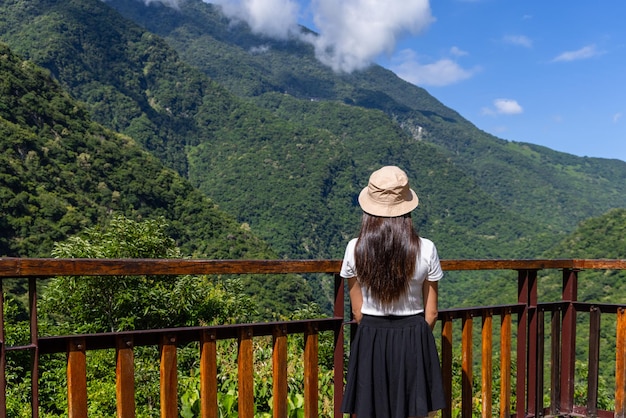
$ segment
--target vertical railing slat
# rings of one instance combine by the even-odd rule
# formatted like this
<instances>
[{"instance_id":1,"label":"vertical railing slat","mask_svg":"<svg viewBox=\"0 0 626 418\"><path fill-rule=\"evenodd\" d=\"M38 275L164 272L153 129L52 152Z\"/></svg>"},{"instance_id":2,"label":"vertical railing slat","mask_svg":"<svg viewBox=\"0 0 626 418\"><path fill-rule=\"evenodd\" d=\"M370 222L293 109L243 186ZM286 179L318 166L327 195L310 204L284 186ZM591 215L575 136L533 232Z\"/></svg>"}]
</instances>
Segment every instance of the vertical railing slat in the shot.
<instances>
[{"instance_id":1,"label":"vertical railing slat","mask_svg":"<svg viewBox=\"0 0 626 418\"><path fill-rule=\"evenodd\" d=\"M162 335L160 343L160 409L162 418L178 418L177 376L177 360L176 335Z\"/></svg>"},{"instance_id":2,"label":"vertical railing slat","mask_svg":"<svg viewBox=\"0 0 626 418\"><path fill-rule=\"evenodd\" d=\"M116 380L117 418L134 418L136 413L135 408L134 361L133 345L133 341L132 337L124 337L118 336L116 339Z\"/></svg>"},{"instance_id":3,"label":"vertical railing slat","mask_svg":"<svg viewBox=\"0 0 626 418\"><path fill-rule=\"evenodd\" d=\"M598 411L597 407L599 375L599 367L600 335L600 328L601 316L599 308L594 306L590 308L589 329L589 346L587 392L587 416L596 416Z\"/></svg>"},{"instance_id":4,"label":"vertical railing slat","mask_svg":"<svg viewBox=\"0 0 626 418\"><path fill-rule=\"evenodd\" d=\"M537 270L527 270L528 292L527 306L528 318L527 363L527 384L527 393L526 391L527 401L526 406L528 415L535 416L542 411L538 411L538 401L537 397L538 387L538 376L541 371L538 366L539 352L539 346L540 344L538 332L538 324L539 320L537 306Z\"/></svg>"},{"instance_id":5,"label":"vertical railing slat","mask_svg":"<svg viewBox=\"0 0 626 418\"><path fill-rule=\"evenodd\" d=\"M567 304L564 309L562 321L561 359L560 388L560 396L561 394L559 413L569 413L573 412L574 400L575 362L576 330L576 311L573 302L577 300L577 270L563 269L563 283L562 298Z\"/></svg>"},{"instance_id":6,"label":"vertical railing slat","mask_svg":"<svg viewBox=\"0 0 626 418\"><path fill-rule=\"evenodd\" d=\"M543 416L543 395L544 385L545 355L545 335L544 312L543 310L537 309L536 313L537 317L537 337L536 342L537 346L536 350L537 354L536 367L537 370L535 378L536 385L535 386L535 406L536 416Z\"/></svg>"},{"instance_id":7,"label":"vertical railing slat","mask_svg":"<svg viewBox=\"0 0 626 418\"><path fill-rule=\"evenodd\" d=\"M84 338L77 338L69 341L68 346L67 377L68 403L68 418L87 418L87 389L86 366L86 351Z\"/></svg>"},{"instance_id":8,"label":"vertical railing slat","mask_svg":"<svg viewBox=\"0 0 626 418\"><path fill-rule=\"evenodd\" d=\"M502 313L501 321L500 342L501 349L500 368L500 418L506 418L510 417L511 407L511 333L512 327L511 312L509 308Z\"/></svg>"},{"instance_id":9,"label":"vertical railing slat","mask_svg":"<svg viewBox=\"0 0 626 418\"><path fill-rule=\"evenodd\" d=\"M200 351L200 384L201 388L200 399L200 408L201 418L218 418L217 379L217 352L216 335L214 331L205 331L201 332Z\"/></svg>"},{"instance_id":10,"label":"vertical railing slat","mask_svg":"<svg viewBox=\"0 0 626 418\"><path fill-rule=\"evenodd\" d=\"M615 402L615 418L626 418L626 308L619 308L617 314L616 352L616 379Z\"/></svg>"},{"instance_id":11,"label":"vertical railing slat","mask_svg":"<svg viewBox=\"0 0 626 418\"><path fill-rule=\"evenodd\" d=\"M452 329L452 319L450 315L445 315L442 321L441 339L442 351L441 359L442 375L444 389L444 393L447 407L442 412L442 418L451 418L452 414L452 375L453 363L452 340L453 336Z\"/></svg>"},{"instance_id":12,"label":"vertical railing slat","mask_svg":"<svg viewBox=\"0 0 626 418\"><path fill-rule=\"evenodd\" d=\"M287 408L288 385L287 384L287 331L285 325L275 327L273 335L273 351L272 356L273 368L273 418L286 418L288 413Z\"/></svg>"},{"instance_id":13,"label":"vertical railing slat","mask_svg":"<svg viewBox=\"0 0 626 418\"><path fill-rule=\"evenodd\" d=\"M318 418L318 398L319 394L318 389L318 331L316 326L309 324L305 337L304 366L304 414L305 418Z\"/></svg>"},{"instance_id":14,"label":"vertical railing slat","mask_svg":"<svg viewBox=\"0 0 626 418\"><path fill-rule=\"evenodd\" d=\"M472 347L473 343L472 339L473 329L473 321L470 314L466 314L463 318L462 329L462 404L461 408L463 417L472 417L473 397L473 373L472 369L473 365L473 360Z\"/></svg>"},{"instance_id":15,"label":"vertical railing slat","mask_svg":"<svg viewBox=\"0 0 626 418\"><path fill-rule=\"evenodd\" d=\"M560 395L560 355L561 333L561 309L551 312L551 370L550 411L550 415L557 415L558 411Z\"/></svg>"},{"instance_id":16,"label":"vertical railing slat","mask_svg":"<svg viewBox=\"0 0 626 418\"><path fill-rule=\"evenodd\" d=\"M39 354L38 331L38 320L37 297L37 277L29 277L29 304L30 326L30 334L31 344L33 348L31 352L31 414L32 418L39 418Z\"/></svg>"},{"instance_id":17,"label":"vertical railing slat","mask_svg":"<svg viewBox=\"0 0 626 418\"><path fill-rule=\"evenodd\" d=\"M492 358L493 354L492 323L492 313L489 309L483 312L482 323L482 327L481 374L481 388L482 410L482 416L488 417L492 417Z\"/></svg>"},{"instance_id":18,"label":"vertical railing slat","mask_svg":"<svg viewBox=\"0 0 626 418\"><path fill-rule=\"evenodd\" d=\"M6 402L6 345L5 334L4 311L4 293L2 280L0 280L0 417L7 417Z\"/></svg>"},{"instance_id":19,"label":"vertical railing slat","mask_svg":"<svg viewBox=\"0 0 626 418\"><path fill-rule=\"evenodd\" d=\"M518 303L526 305L523 311L518 315L517 332L517 350L516 403L516 417L521 418L526 417L526 403L527 399L526 394L527 351L528 332L527 334L528 316L529 292L528 274L526 270L518 270Z\"/></svg>"},{"instance_id":20,"label":"vertical railing slat","mask_svg":"<svg viewBox=\"0 0 626 418\"><path fill-rule=\"evenodd\" d=\"M334 401L334 418L342 418L341 405L343 397L343 393L344 387L343 383L344 361L344 331L345 309L344 302L345 292L344 288L345 284L343 279L337 272L334 276L334 295L335 295L333 311L335 318L342 318L335 329L334 334L335 343L334 350L334 370L333 372L334 380L333 384L334 388L333 403Z\"/></svg>"},{"instance_id":21,"label":"vertical railing slat","mask_svg":"<svg viewBox=\"0 0 626 418\"><path fill-rule=\"evenodd\" d=\"M253 331L251 327L246 327L240 330L239 337L238 360L238 384L239 396L238 400L239 412L239 417L244 418L252 418L254 415L254 381L253 358Z\"/></svg>"}]
</instances>

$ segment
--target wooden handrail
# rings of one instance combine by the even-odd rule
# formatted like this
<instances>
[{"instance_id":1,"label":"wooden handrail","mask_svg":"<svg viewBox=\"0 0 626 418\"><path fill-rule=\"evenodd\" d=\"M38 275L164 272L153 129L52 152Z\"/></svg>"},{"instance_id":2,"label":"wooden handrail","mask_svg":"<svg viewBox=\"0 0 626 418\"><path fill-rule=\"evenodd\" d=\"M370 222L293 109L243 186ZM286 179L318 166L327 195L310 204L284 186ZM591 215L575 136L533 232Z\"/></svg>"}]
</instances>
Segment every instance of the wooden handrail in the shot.
<instances>
[{"instance_id":1,"label":"wooden handrail","mask_svg":"<svg viewBox=\"0 0 626 418\"><path fill-rule=\"evenodd\" d=\"M65 259L35 258L0 258L0 278L72 276L110 276L133 275L174 275L197 274L247 274L334 273L340 270L342 260L206 260L184 259L89 259L85 258ZM546 260L535 259L531 260L441 260L442 270L451 271L484 270L527 270L560 269L582 270L595 269L609 269L626 270L626 260L578 259Z\"/></svg>"}]
</instances>

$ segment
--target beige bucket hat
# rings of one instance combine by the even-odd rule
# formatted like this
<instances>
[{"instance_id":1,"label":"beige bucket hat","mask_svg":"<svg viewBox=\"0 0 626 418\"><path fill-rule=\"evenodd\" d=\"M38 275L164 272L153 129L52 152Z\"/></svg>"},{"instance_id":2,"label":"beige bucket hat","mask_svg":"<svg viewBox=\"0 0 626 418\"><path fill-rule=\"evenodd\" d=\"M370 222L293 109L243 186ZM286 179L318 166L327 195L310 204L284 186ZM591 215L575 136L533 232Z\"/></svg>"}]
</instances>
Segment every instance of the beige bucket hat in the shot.
<instances>
[{"instance_id":1,"label":"beige bucket hat","mask_svg":"<svg viewBox=\"0 0 626 418\"><path fill-rule=\"evenodd\" d=\"M376 171L371 174L368 185L361 192L358 199L360 205L363 211L371 215L383 217L394 217L403 215L410 212L415 209L418 205L419 200L416 194L409 186L408 178L405 172L397 166L385 166Z\"/></svg>"}]
</instances>

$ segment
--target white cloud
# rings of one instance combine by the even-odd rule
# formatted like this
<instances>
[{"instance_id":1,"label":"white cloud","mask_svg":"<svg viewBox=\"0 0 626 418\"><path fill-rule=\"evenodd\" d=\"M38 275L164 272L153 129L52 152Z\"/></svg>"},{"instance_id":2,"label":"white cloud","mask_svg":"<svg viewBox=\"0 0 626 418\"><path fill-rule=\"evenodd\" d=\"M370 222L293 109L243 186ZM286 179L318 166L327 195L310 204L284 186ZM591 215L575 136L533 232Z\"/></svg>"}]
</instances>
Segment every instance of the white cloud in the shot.
<instances>
[{"instance_id":1,"label":"white cloud","mask_svg":"<svg viewBox=\"0 0 626 418\"><path fill-rule=\"evenodd\" d=\"M444 58L434 62L428 63L421 63L414 51L406 49L402 51L398 54L390 68L393 71L401 78L413 84L420 86L444 86L456 83L471 77L481 70L478 66L471 69L465 69L456 62L448 58Z\"/></svg>"},{"instance_id":2,"label":"white cloud","mask_svg":"<svg viewBox=\"0 0 626 418\"><path fill-rule=\"evenodd\" d=\"M480 110L483 115L494 115L501 114L508 115L519 114L523 113L523 108L516 100L500 98L493 101L493 108L485 107Z\"/></svg>"},{"instance_id":3,"label":"white cloud","mask_svg":"<svg viewBox=\"0 0 626 418\"><path fill-rule=\"evenodd\" d=\"M310 38L315 47L317 58L337 71L349 72L367 67L380 53L392 53L398 39L407 33L416 34L428 27L433 21L428 0L409 0L385 2L377 0L313 0L312 7L315 23L320 33L318 38Z\"/></svg>"},{"instance_id":4,"label":"white cloud","mask_svg":"<svg viewBox=\"0 0 626 418\"><path fill-rule=\"evenodd\" d=\"M432 15L428 0L396 0L392 1L372 0L310 0L305 12L312 14L318 35L301 33L297 23L301 5L308 3L296 0L203 0L220 6L224 15L232 19L246 22L255 33L278 39L284 39L295 36L313 45L318 59L335 70L341 72L349 72L362 69L368 66L383 53L392 54L395 48L397 41L409 33L414 35L427 28L435 19ZM148 2L159 1L174 6L182 0L143 0ZM456 53L464 52L457 48Z\"/></svg>"},{"instance_id":5,"label":"white cloud","mask_svg":"<svg viewBox=\"0 0 626 418\"><path fill-rule=\"evenodd\" d=\"M532 48L533 44L531 39L523 35L508 35L503 38L503 42L508 44L525 47L528 48Z\"/></svg>"},{"instance_id":6,"label":"white cloud","mask_svg":"<svg viewBox=\"0 0 626 418\"><path fill-rule=\"evenodd\" d=\"M551 61L556 62L566 62L591 58L602 54L602 52L598 51L595 45L589 45L577 50L564 52L560 54Z\"/></svg>"},{"instance_id":7,"label":"white cloud","mask_svg":"<svg viewBox=\"0 0 626 418\"><path fill-rule=\"evenodd\" d=\"M210 2L221 6L224 14L231 18L244 21L248 24L253 32L259 34L278 39L286 39L292 34L298 31L297 21L299 9L298 3L293 0L210 0Z\"/></svg>"},{"instance_id":8,"label":"white cloud","mask_svg":"<svg viewBox=\"0 0 626 418\"><path fill-rule=\"evenodd\" d=\"M523 109L516 100L508 99L497 99L493 101L497 113L502 114L518 114L523 113Z\"/></svg>"},{"instance_id":9,"label":"white cloud","mask_svg":"<svg viewBox=\"0 0 626 418\"><path fill-rule=\"evenodd\" d=\"M460 57L461 56L465 56L469 54L469 53L455 46L454 46L450 49L450 53L454 56Z\"/></svg>"},{"instance_id":10,"label":"white cloud","mask_svg":"<svg viewBox=\"0 0 626 418\"><path fill-rule=\"evenodd\" d=\"M612 119L614 123L618 123L621 119L623 115L621 112L617 112L619 113L614 114Z\"/></svg>"}]
</instances>

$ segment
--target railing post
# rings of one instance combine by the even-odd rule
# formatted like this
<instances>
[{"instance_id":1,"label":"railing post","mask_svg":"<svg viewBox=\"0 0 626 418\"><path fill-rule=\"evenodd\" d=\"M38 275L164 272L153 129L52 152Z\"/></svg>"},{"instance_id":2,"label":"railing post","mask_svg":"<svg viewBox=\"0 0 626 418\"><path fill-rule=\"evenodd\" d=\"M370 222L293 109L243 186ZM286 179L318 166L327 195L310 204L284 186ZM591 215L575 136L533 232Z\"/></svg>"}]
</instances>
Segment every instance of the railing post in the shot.
<instances>
[{"instance_id":1,"label":"railing post","mask_svg":"<svg viewBox=\"0 0 626 418\"><path fill-rule=\"evenodd\" d=\"M528 316L529 294L529 276L527 270L518 270L518 303L525 305L522 312L518 316L518 322L517 327L518 331L517 342L517 366L516 399L516 417L521 418L526 417L526 382L527 346L528 336L527 332Z\"/></svg>"},{"instance_id":2,"label":"railing post","mask_svg":"<svg viewBox=\"0 0 626 418\"><path fill-rule=\"evenodd\" d=\"M473 414L473 357L472 351L473 341L473 321L470 313L466 313L462 320L462 396L461 417L471 417Z\"/></svg>"},{"instance_id":3,"label":"railing post","mask_svg":"<svg viewBox=\"0 0 626 418\"><path fill-rule=\"evenodd\" d=\"M481 356L482 360L481 369L481 389L482 411L482 416L487 417L492 417L492 368L493 345L492 336L492 320L493 314L491 310L484 310L482 317L482 337Z\"/></svg>"},{"instance_id":4,"label":"railing post","mask_svg":"<svg viewBox=\"0 0 626 418\"><path fill-rule=\"evenodd\" d=\"M160 351L161 355L160 364L160 409L162 418L178 418L177 373L177 360L176 335L162 335L160 343Z\"/></svg>"},{"instance_id":5,"label":"railing post","mask_svg":"<svg viewBox=\"0 0 626 418\"><path fill-rule=\"evenodd\" d=\"M573 304L577 299L577 291L578 271L571 269L563 269L563 282L562 299L567 303L564 308L562 320L561 362L560 388L561 392L560 406L559 413L573 413L574 399L575 359L576 329L576 311Z\"/></svg>"},{"instance_id":6,"label":"railing post","mask_svg":"<svg viewBox=\"0 0 626 418\"><path fill-rule=\"evenodd\" d=\"M286 325L282 325L274 327L273 338L272 366L273 374L273 418L285 418L288 416L287 405L288 390L287 377L287 332Z\"/></svg>"},{"instance_id":7,"label":"railing post","mask_svg":"<svg viewBox=\"0 0 626 418\"><path fill-rule=\"evenodd\" d=\"M3 283L0 278L0 417L6 417L6 342L5 338L4 315L4 298Z\"/></svg>"},{"instance_id":8,"label":"railing post","mask_svg":"<svg viewBox=\"0 0 626 418\"><path fill-rule=\"evenodd\" d=\"M453 365L452 338L453 340L452 323L452 316L446 313L442 321L441 339L442 351L441 362L444 391L446 402L446 408L443 409L442 414L442 418L451 418L452 414L452 381L453 375L452 373Z\"/></svg>"},{"instance_id":9,"label":"railing post","mask_svg":"<svg viewBox=\"0 0 626 418\"><path fill-rule=\"evenodd\" d=\"M557 310L552 312L551 317L551 373L550 408L549 413L554 416L557 415L559 409L560 391L560 371L561 363L560 359L561 351L561 307Z\"/></svg>"},{"instance_id":10,"label":"railing post","mask_svg":"<svg viewBox=\"0 0 626 418\"><path fill-rule=\"evenodd\" d=\"M343 397L344 350L344 329L343 322L345 318L345 308L344 303L345 293L344 288L345 284L343 278L335 272L334 277L334 293L335 297L334 304L334 312L333 314L335 318L342 318L334 332L334 393L333 397L334 405L334 418L341 418L343 415L341 411L341 405Z\"/></svg>"},{"instance_id":11,"label":"railing post","mask_svg":"<svg viewBox=\"0 0 626 418\"><path fill-rule=\"evenodd\" d=\"M615 402L615 418L626 418L626 308L619 308L617 312L616 355L616 379Z\"/></svg>"},{"instance_id":12,"label":"railing post","mask_svg":"<svg viewBox=\"0 0 626 418\"><path fill-rule=\"evenodd\" d=\"M30 331L31 345L33 349L31 352L31 399L32 417L35 418L39 417L39 355L38 332L37 292L37 279L34 277L29 277L29 304L30 326Z\"/></svg>"},{"instance_id":13,"label":"railing post","mask_svg":"<svg viewBox=\"0 0 626 418\"><path fill-rule=\"evenodd\" d=\"M319 394L318 389L318 346L319 342L317 325L313 325L309 324L304 337L305 348L304 355L304 418L318 418L318 398Z\"/></svg>"},{"instance_id":14,"label":"railing post","mask_svg":"<svg viewBox=\"0 0 626 418\"><path fill-rule=\"evenodd\" d=\"M537 369L535 380L536 383L535 388L535 416L543 416L544 411L543 406L544 373L545 367L545 334L544 311L540 309L536 309L537 323L537 342L536 371Z\"/></svg>"},{"instance_id":15,"label":"railing post","mask_svg":"<svg viewBox=\"0 0 626 418\"><path fill-rule=\"evenodd\" d=\"M500 371L501 390L500 397L500 418L510 418L511 406L511 331L512 326L511 321L511 309L506 309L501 318L500 342L501 348Z\"/></svg>"},{"instance_id":16,"label":"railing post","mask_svg":"<svg viewBox=\"0 0 626 418\"><path fill-rule=\"evenodd\" d=\"M253 332L252 328L247 327L241 329L239 335L238 362L238 398L239 416L243 418L252 418L254 415L254 386L253 355Z\"/></svg>"},{"instance_id":17,"label":"railing post","mask_svg":"<svg viewBox=\"0 0 626 418\"><path fill-rule=\"evenodd\" d=\"M134 364L133 341L133 337L124 337L118 336L116 339L116 380L117 416L121 418L135 418L135 406Z\"/></svg>"},{"instance_id":18,"label":"railing post","mask_svg":"<svg viewBox=\"0 0 626 418\"><path fill-rule=\"evenodd\" d=\"M540 399L538 395L540 383L540 376L543 370L539 370L540 363L539 358L541 351L539 345L544 343L539 338L539 317L537 307L538 298L537 297L537 270L527 270L526 272L528 287L527 305L528 319L528 335L527 358L527 413L531 416L536 416L542 412L540 409Z\"/></svg>"},{"instance_id":19,"label":"railing post","mask_svg":"<svg viewBox=\"0 0 626 418\"><path fill-rule=\"evenodd\" d=\"M68 403L68 418L87 418L87 390L86 367L86 350L84 338L77 338L69 341L68 346L67 377Z\"/></svg>"},{"instance_id":20,"label":"railing post","mask_svg":"<svg viewBox=\"0 0 626 418\"><path fill-rule=\"evenodd\" d=\"M201 418L218 418L217 383L217 357L216 334L214 331L205 331L201 332L200 351L200 379L201 383L200 406Z\"/></svg>"},{"instance_id":21,"label":"railing post","mask_svg":"<svg viewBox=\"0 0 626 418\"><path fill-rule=\"evenodd\" d=\"M598 307L592 306L590 310L589 339L589 345L587 391L587 416L597 416L598 411L597 406L598 393L599 373L600 336L601 313Z\"/></svg>"}]
</instances>

